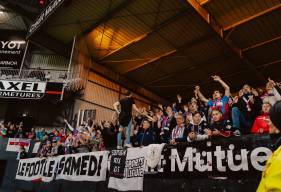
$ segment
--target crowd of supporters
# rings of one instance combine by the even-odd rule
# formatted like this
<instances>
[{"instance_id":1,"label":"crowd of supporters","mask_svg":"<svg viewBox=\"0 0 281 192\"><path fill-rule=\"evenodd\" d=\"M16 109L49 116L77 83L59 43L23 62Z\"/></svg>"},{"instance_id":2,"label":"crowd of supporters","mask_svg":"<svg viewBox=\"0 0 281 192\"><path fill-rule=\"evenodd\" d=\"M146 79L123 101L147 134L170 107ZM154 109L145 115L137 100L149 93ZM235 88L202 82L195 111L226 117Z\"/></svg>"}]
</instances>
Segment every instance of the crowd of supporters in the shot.
<instances>
[{"instance_id":1,"label":"crowd of supporters","mask_svg":"<svg viewBox=\"0 0 281 192\"><path fill-rule=\"evenodd\" d=\"M114 104L115 112L111 120L100 122L95 122L90 119L86 122L84 122L78 127L74 127L65 119L65 128L48 130L43 128L39 130L32 129L26 132L23 128L23 123L16 124L0 122L1 135L4 137L17 138L25 138L40 141L41 145L37 155L39 157L44 157L109 149L139 146L145 146L155 143L164 143L175 145L180 142L193 142L205 140L215 137L223 137L225 138L239 136L244 134L279 133L278 129L274 129L270 123L269 115L269 111L272 106L281 99L280 92L280 84L269 79L265 89L255 89L246 84L242 88L235 97L231 94L229 86L218 76L212 76L213 80L219 83L224 89L223 93L218 90L214 90L212 97L208 99L203 95L203 91L199 86L195 86L194 93L194 97L188 100L180 95L177 95L176 101L169 106L164 106L160 104L156 107L148 109L144 108L138 108L135 104L130 92L128 92L124 98ZM132 110L136 111L136 115L132 115Z\"/></svg>"}]
</instances>

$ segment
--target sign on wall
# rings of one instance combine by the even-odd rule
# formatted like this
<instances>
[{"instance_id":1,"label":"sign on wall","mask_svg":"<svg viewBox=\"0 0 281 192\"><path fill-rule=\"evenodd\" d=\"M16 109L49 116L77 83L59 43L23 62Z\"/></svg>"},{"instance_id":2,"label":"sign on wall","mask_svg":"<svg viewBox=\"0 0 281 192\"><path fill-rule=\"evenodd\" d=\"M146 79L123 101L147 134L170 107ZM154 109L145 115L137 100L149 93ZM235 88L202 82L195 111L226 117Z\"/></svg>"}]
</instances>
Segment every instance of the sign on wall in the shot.
<instances>
[{"instance_id":1,"label":"sign on wall","mask_svg":"<svg viewBox=\"0 0 281 192\"><path fill-rule=\"evenodd\" d=\"M26 46L26 41L24 36L20 33L13 31L5 30L1 30L0 43L0 68L10 68L19 69L21 65L25 50Z\"/></svg>"},{"instance_id":2,"label":"sign on wall","mask_svg":"<svg viewBox=\"0 0 281 192\"><path fill-rule=\"evenodd\" d=\"M0 80L0 98L9 98L28 99L40 99L44 97L46 86L46 82L32 82L20 81Z\"/></svg>"}]
</instances>

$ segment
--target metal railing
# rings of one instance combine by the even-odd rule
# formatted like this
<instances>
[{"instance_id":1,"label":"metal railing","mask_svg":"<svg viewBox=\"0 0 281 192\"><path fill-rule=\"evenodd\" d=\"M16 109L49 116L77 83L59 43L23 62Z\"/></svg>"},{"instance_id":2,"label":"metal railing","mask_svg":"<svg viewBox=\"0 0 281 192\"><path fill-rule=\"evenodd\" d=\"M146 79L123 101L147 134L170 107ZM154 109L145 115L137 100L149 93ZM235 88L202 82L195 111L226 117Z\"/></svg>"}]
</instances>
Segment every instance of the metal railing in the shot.
<instances>
[{"instance_id":1,"label":"metal railing","mask_svg":"<svg viewBox=\"0 0 281 192\"><path fill-rule=\"evenodd\" d=\"M36 69L21 69L23 70L18 69L14 69L0 68L0 79L3 80L16 80L33 81L37 81L56 82L66 82L67 78L67 70L56 70Z\"/></svg>"},{"instance_id":2,"label":"metal railing","mask_svg":"<svg viewBox=\"0 0 281 192\"><path fill-rule=\"evenodd\" d=\"M40 68L32 69L21 69L23 70L18 69L0 68L0 80L13 80L43 82L49 82L64 83L64 90L65 88L69 90L76 91L84 88L85 84L85 80L81 78L80 79L79 72L68 72L64 69L60 70L46 69L38 69Z\"/></svg>"}]
</instances>

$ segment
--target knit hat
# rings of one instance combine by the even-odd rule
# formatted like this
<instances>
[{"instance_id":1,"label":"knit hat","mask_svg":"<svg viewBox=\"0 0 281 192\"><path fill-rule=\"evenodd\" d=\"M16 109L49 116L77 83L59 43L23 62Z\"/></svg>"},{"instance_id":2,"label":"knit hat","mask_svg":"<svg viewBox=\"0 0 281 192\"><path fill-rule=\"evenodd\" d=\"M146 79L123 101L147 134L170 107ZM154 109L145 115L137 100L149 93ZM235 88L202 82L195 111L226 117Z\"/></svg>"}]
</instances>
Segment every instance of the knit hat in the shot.
<instances>
[{"instance_id":1,"label":"knit hat","mask_svg":"<svg viewBox=\"0 0 281 192\"><path fill-rule=\"evenodd\" d=\"M276 128L280 130L281 132L281 101L279 101L275 103L271 108L269 112L270 119Z\"/></svg>"}]
</instances>

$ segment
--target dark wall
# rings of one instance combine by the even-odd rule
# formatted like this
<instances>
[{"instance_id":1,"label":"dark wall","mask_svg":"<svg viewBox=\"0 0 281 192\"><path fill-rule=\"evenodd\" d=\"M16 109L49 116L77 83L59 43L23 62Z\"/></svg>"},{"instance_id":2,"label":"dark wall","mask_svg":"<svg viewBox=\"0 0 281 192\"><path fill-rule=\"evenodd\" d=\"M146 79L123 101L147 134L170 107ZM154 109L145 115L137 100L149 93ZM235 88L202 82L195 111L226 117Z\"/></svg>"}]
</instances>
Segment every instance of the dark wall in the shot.
<instances>
[{"instance_id":1,"label":"dark wall","mask_svg":"<svg viewBox=\"0 0 281 192\"><path fill-rule=\"evenodd\" d=\"M13 121L17 122L24 121L25 125L30 128L35 125L44 126L60 126L62 123L63 117L68 116L70 112L66 112L65 102L46 100L47 99L39 100L29 100L1 99L0 119L5 119L5 121Z\"/></svg>"},{"instance_id":2,"label":"dark wall","mask_svg":"<svg viewBox=\"0 0 281 192\"><path fill-rule=\"evenodd\" d=\"M248 192L256 191L259 181L251 179L252 180L226 180L204 179L188 179L184 178L180 179L150 178L145 176L144 181L144 191L147 192L190 192L188 191L196 192L194 191L207 192L211 191L214 192L235 192L239 191L243 192L247 191ZM37 191L35 192L47 191L54 192L54 191L77 192L109 192L114 191L107 188L107 182L79 182L61 181L59 180L48 184L44 183L40 183L32 184L27 182L19 181L15 181L15 188L20 189L26 191Z\"/></svg>"}]
</instances>

